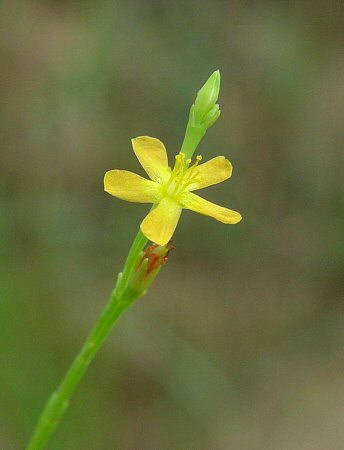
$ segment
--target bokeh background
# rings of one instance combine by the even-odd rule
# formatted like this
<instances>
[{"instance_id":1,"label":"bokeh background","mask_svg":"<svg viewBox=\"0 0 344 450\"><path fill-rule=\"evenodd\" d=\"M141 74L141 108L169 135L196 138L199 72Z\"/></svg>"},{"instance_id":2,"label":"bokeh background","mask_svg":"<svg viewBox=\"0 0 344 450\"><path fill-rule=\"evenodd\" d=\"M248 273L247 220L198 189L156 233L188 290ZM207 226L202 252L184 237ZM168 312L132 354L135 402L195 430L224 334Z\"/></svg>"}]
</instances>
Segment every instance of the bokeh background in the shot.
<instances>
[{"instance_id":1,"label":"bokeh background","mask_svg":"<svg viewBox=\"0 0 344 450\"><path fill-rule=\"evenodd\" d=\"M1 270L0 359L0 449L23 450L44 403L61 378L105 304L139 224L149 207L122 202L103 193L102 175L111 168L124 168L144 174L131 149L130 138L144 134L162 139L172 155L180 149L190 108L197 91L214 69L220 68L222 79L220 102L222 116L198 147L206 160L221 153L231 160L235 169L232 180L203 192L205 197L243 213L244 220L237 226L225 226L209 218L185 211L174 237L175 249L147 296L132 307L112 333L77 390L68 412L46 449L55 450L342 450L344 446L344 274L343 129L344 109L344 9L342 1L144 1L61 1L3 0L0 7L1 70L0 75L1 132L0 253Z\"/></svg>"}]
</instances>

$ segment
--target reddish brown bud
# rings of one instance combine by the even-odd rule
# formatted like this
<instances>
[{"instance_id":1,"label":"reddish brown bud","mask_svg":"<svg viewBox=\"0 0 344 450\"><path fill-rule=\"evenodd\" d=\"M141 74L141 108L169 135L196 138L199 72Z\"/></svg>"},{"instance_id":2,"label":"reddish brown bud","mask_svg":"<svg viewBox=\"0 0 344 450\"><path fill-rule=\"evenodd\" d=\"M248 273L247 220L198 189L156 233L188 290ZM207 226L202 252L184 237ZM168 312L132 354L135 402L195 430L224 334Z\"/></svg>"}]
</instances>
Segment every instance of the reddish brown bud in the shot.
<instances>
[{"instance_id":1,"label":"reddish brown bud","mask_svg":"<svg viewBox=\"0 0 344 450\"><path fill-rule=\"evenodd\" d=\"M173 246L170 242L164 246L160 246L154 243L149 246L144 250L141 258L131 277L128 287L134 296L135 294L143 295L150 285L163 265L167 263L169 252L175 248Z\"/></svg>"},{"instance_id":2,"label":"reddish brown bud","mask_svg":"<svg viewBox=\"0 0 344 450\"><path fill-rule=\"evenodd\" d=\"M173 246L170 241L166 246L160 246L154 243L146 248L144 252L140 262L138 268L146 258L148 260L148 264L146 272L147 276L153 271L167 263L169 253L175 248Z\"/></svg>"}]
</instances>

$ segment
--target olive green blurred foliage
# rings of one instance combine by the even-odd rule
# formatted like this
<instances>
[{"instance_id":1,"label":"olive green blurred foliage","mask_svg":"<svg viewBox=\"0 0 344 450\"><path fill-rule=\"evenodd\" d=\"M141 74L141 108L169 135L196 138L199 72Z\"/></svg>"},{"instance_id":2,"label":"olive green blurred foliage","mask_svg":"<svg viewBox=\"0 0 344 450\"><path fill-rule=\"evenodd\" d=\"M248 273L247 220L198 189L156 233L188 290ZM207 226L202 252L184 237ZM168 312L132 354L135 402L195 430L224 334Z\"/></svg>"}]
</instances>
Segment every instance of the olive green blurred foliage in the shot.
<instances>
[{"instance_id":1,"label":"olive green blurred foliage","mask_svg":"<svg viewBox=\"0 0 344 450\"><path fill-rule=\"evenodd\" d=\"M0 5L1 66L0 79L1 136L0 221L1 244L0 387L0 449L22 450L46 399L68 367L106 301L138 227L149 206L124 203L103 193L102 179L106 169L123 168L144 174L131 149L130 138L144 134L162 139L173 156L179 149L194 95L213 70L221 69L220 119L198 147L205 160L221 153L231 160L235 169L232 179L203 193L206 198L242 212L244 220L236 226L226 226L206 217L184 212L174 237L175 250L146 297L138 303L122 319L83 380L48 450L69 450L342 450L344 446L343 270L344 262L343 144L344 96L343 69L344 7L341 1L139 1L63 1L5 0Z\"/></svg>"}]
</instances>

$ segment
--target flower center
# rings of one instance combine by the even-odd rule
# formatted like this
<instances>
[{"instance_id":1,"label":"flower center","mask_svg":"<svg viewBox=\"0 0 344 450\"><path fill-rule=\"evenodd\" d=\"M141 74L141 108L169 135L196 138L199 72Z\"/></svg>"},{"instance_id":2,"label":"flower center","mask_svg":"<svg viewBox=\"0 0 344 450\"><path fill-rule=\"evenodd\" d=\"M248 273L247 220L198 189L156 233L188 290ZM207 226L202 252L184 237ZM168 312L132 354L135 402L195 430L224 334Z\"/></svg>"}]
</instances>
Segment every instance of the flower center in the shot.
<instances>
[{"instance_id":1,"label":"flower center","mask_svg":"<svg viewBox=\"0 0 344 450\"><path fill-rule=\"evenodd\" d=\"M164 187L165 195L172 197L177 197L187 189L189 185L196 183L198 180L199 171L196 168L199 163L202 159L202 156L197 156L194 164L190 167L191 162L190 158L185 160L185 154L181 152L175 156L175 164L169 179Z\"/></svg>"}]
</instances>

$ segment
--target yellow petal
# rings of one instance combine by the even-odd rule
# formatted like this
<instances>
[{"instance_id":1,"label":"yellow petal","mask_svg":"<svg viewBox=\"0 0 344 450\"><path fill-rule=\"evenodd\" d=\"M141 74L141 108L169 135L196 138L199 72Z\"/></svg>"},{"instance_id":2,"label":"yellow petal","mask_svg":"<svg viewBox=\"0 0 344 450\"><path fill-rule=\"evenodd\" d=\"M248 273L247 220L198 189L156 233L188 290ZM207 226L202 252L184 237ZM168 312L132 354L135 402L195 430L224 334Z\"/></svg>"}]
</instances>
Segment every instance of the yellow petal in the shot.
<instances>
[{"instance_id":1,"label":"yellow petal","mask_svg":"<svg viewBox=\"0 0 344 450\"><path fill-rule=\"evenodd\" d=\"M204 199L195 194L189 192L183 194L180 199L181 205L185 208L214 218L226 224L233 224L237 223L242 219L241 214L237 212L220 206Z\"/></svg>"},{"instance_id":2,"label":"yellow petal","mask_svg":"<svg viewBox=\"0 0 344 450\"><path fill-rule=\"evenodd\" d=\"M195 190L200 189L222 182L231 177L232 171L232 166L230 162L226 158L222 156L218 156L198 166L194 173L195 173L196 182L189 185L188 190L192 191Z\"/></svg>"},{"instance_id":3,"label":"yellow petal","mask_svg":"<svg viewBox=\"0 0 344 450\"><path fill-rule=\"evenodd\" d=\"M123 170L109 170L104 177L104 190L114 196L126 201L144 203L155 203L159 198L159 193L160 185L152 181L146 179L134 173Z\"/></svg>"},{"instance_id":4,"label":"yellow petal","mask_svg":"<svg viewBox=\"0 0 344 450\"><path fill-rule=\"evenodd\" d=\"M176 228L182 209L180 205L166 197L161 200L161 201L145 218L141 224L140 228L143 233L148 239L157 244L162 246L167 244L170 240Z\"/></svg>"},{"instance_id":5,"label":"yellow petal","mask_svg":"<svg viewBox=\"0 0 344 450\"><path fill-rule=\"evenodd\" d=\"M169 175L168 166L168 161L166 149L163 143L158 139L146 136L140 136L132 140L132 146L137 157L142 166L151 179L158 182L161 182L168 179Z\"/></svg>"}]
</instances>

